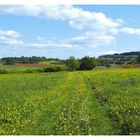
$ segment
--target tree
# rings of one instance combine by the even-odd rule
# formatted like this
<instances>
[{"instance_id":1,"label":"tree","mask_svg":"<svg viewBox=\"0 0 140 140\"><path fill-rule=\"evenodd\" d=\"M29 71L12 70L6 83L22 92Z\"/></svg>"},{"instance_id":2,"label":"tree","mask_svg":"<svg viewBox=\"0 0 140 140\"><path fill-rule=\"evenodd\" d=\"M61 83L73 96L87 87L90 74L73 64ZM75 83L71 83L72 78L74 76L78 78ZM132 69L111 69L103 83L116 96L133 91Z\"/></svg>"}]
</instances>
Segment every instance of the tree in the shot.
<instances>
[{"instance_id":1,"label":"tree","mask_svg":"<svg viewBox=\"0 0 140 140\"><path fill-rule=\"evenodd\" d=\"M111 66L110 64L109 64L107 64L105 65L108 70Z\"/></svg>"},{"instance_id":2,"label":"tree","mask_svg":"<svg viewBox=\"0 0 140 140\"><path fill-rule=\"evenodd\" d=\"M96 65L96 59L94 57L90 57L86 56L82 58L80 62L80 70L92 70Z\"/></svg>"},{"instance_id":3,"label":"tree","mask_svg":"<svg viewBox=\"0 0 140 140\"><path fill-rule=\"evenodd\" d=\"M6 57L8 58L2 58L1 61L2 61L4 65L13 65L15 62L15 60L10 58L11 57Z\"/></svg>"},{"instance_id":4,"label":"tree","mask_svg":"<svg viewBox=\"0 0 140 140\"><path fill-rule=\"evenodd\" d=\"M138 55L137 59L137 63L140 64L140 55Z\"/></svg>"},{"instance_id":5,"label":"tree","mask_svg":"<svg viewBox=\"0 0 140 140\"><path fill-rule=\"evenodd\" d=\"M72 56L70 57L69 58L66 62L66 64L69 70L72 71L76 70L79 66L79 62L75 59L76 58Z\"/></svg>"}]
</instances>

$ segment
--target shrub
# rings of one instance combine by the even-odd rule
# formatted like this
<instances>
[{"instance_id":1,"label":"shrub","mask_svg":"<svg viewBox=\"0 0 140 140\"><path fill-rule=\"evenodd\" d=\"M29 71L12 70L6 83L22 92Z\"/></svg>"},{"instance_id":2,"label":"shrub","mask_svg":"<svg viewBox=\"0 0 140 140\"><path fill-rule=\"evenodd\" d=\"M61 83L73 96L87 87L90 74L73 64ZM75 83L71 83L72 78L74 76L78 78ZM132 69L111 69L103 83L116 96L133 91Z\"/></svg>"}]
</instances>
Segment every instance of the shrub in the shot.
<instances>
[{"instance_id":1,"label":"shrub","mask_svg":"<svg viewBox=\"0 0 140 140\"><path fill-rule=\"evenodd\" d=\"M129 64L125 64L124 66L123 64L123 68L133 68L133 65Z\"/></svg>"},{"instance_id":2,"label":"shrub","mask_svg":"<svg viewBox=\"0 0 140 140\"><path fill-rule=\"evenodd\" d=\"M44 72L44 69L35 69L35 72L40 72L38 73L43 72Z\"/></svg>"},{"instance_id":3,"label":"shrub","mask_svg":"<svg viewBox=\"0 0 140 140\"><path fill-rule=\"evenodd\" d=\"M6 69L0 69L0 74L7 74L8 73Z\"/></svg>"},{"instance_id":4,"label":"shrub","mask_svg":"<svg viewBox=\"0 0 140 140\"><path fill-rule=\"evenodd\" d=\"M26 73L35 73L48 72L52 72L65 71L67 70L67 67L64 65L61 65L57 66L49 66L45 68L31 69L27 69L23 72Z\"/></svg>"},{"instance_id":5,"label":"shrub","mask_svg":"<svg viewBox=\"0 0 140 140\"><path fill-rule=\"evenodd\" d=\"M66 64L68 68L69 71L73 71L77 69L78 67L79 69L79 61L75 59L76 58L72 56L70 57L69 58L66 62Z\"/></svg>"},{"instance_id":6,"label":"shrub","mask_svg":"<svg viewBox=\"0 0 140 140\"><path fill-rule=\"evenodd\" d=\"M112 66L109 64L104 65L107 67L105 68L110 68Z\"/></svg>"},{"instance_id":7,"label":"shrub","mask_svg":"<svg viewBox=\"0 0 140 140\"><path fill-rule=\"evenodd\" d=\"M67 67L65 66L51 66L47 67L43 69L45 73L46 72L52 72L65 71L67 70Z\"/></svg>"},{"instance_id":8,"label":"shrub","mask_svg":"<svg viewBox=\"0 0 140 140\"><path fill-rule=\"evenodd\" d=\"M86 56L82 58L80 62L80 70L93 70L91 69L95 68L96 64L96 59L94 57L90 57Z\"/></svg>"},{"instance_id":9,"label":"shrub","mask_svg":"<svg viewBox=\"0 0 140 140\"><path fill-rule=\"evenodd\" d=\"M36 73L45 72L44 69L38 68L40 69L27 69L23 72L26 73Z\"/></svg>"},{"instance_id":10,"label":"shrub","mask_svg":"<svg viewBox=\"0 0 140 140\"><path fill-rule=\"evenodd\" d=\"M137 63L140 64L140 55L138 55L138 57L136 59Z\"/></svg>"},{"instance_id":11,"label":"shrub","mask_svg":"<svg viewBox=\"0 0 140 140\"><path fill-rule=\"evenodd\" d=\"M26 73L33 73L34 72L33 69L27 69L23 72Z\"/></svg>"}]
</instances>

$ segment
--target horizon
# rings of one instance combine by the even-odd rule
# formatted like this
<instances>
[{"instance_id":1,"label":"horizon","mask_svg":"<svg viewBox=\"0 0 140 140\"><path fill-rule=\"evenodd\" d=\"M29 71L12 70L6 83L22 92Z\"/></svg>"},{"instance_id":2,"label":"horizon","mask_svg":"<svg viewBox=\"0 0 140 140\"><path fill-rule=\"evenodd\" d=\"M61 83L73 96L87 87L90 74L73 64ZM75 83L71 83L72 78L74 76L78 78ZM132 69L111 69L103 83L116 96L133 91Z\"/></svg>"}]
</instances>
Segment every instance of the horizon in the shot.
<instances>
[{"instance_id":1,"label":"horizon","mask_svg":"<svg viewBox=\"0 0 140 140\"><path fill-rule=\"evenodd\" d=\"M70 56L73 56L77 58L81 58L85 56L96 57L103 55L127 52L134 52L140 49L140 41L139 43L140 35L140 19L139 15L140 11L140 6L130 6L100 5L82 5L66 6L62 5L48 6L42 6L34 5L30 6L20 5L21 6L7 5L9 6L0 5L0 16L1 20L0 27L0 48L1 46L0 58L6 57L37 56L44 56L49 58L53 58L66 59Z\"/></svg>"},{"instance_id":2,"label":"horizon","mask_svg":"<svg viewBox=\"0 0 140 140\"><path fill-rule=\"evenodd\" d=\"M100 56L113 55L117 54L118 56L119 54L124 54L124 53L137 53L137 52L140 52L140 51L131 51L131 52L130 51L122 52L122 53L114 53L114 54L103 54L99 56L98 57L92 56L92 57L96 58L96 59L99 58ZM64 59L58 58L57 57L47 57L47 56L35 56L35 57L44 57L49 59L60 59L60 60L65 60L68 59L69 57ZM34 57L34 56L6 56L6 57L0 57L1 60L2 58L8 58L8 57L17 57L17 58L20 58L20 57ZM81 59L82 57L81 58L76 58L76 59ZM88 56L87 54L86 56ZM84 55L83 57L85 57ZM89 56L90 58L91 56ZM70 56L71 57L71 56Z\"/></svg>"}]
</instances>

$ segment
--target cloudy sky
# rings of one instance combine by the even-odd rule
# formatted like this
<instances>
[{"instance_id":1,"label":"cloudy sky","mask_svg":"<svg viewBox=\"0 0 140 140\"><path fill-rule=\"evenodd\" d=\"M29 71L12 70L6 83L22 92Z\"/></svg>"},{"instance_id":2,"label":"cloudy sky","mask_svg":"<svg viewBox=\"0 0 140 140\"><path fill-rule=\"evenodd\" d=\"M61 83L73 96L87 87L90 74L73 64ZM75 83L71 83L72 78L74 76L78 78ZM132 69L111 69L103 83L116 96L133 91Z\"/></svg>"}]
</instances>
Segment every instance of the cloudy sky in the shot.
<instances>
[{"instance_id":1,"label":"cloudy sky","mask_svg":"<svg viewBox=\"0 0 140 140\"><path fill-rule=\"evenodd\" d=\"M99 55L132 51L140 51L140 15L139 17L140 10L140 6L110 6L84 5L64 6L60 5L54 6L45 6L37 5L27 6L23 5L17 6L12 5L6 6L0 5L0 57L15 56L43 56L50 57L67 58L70 56L74 56L78 58L85 56L85 55L98 57Z\"/></svg>"}]
</instances>

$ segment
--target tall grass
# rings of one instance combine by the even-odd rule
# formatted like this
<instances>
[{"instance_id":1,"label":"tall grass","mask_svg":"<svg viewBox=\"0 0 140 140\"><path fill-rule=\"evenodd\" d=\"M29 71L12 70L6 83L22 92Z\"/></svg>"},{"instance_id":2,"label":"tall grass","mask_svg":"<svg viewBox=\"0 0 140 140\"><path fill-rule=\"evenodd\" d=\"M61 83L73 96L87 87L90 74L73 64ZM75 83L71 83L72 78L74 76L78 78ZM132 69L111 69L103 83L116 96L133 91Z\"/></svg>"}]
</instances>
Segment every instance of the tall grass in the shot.
<instances>
[{"instance_id":1,"label":"tall grass","mask_svg":"<svg viewBox=\"0 0 140 140\"><path fill-rule=\"evenodd\" d=\"M34 134L43 135L93 135L126 134L135 135L140 134L140 93L140 70L133 69L129 70L118 69L114 70L102 70L73 72L43 73L6 74L0 75L0 134L8 135L11 134L16 135L30 135Z\"/></svg>"},{"instance_id":2,"label":"tall grass","mask_svg":"<svg viewBox=\"0 0 140 140\"><path fill-rule=\"evenodd\" d=\"M140 134L140 83L140 70L136 69L129 69L123 70L119 69L121 70L108 70L104 71L88 72L83 73L90 79L91 85L93 89L96 96L97 101L103 106L106 111L106 114L110 120L113 124L113 128L114 134L127 134L125 135L132 134L136 134L136 135Z\"/></svg>"}]
</instances>

